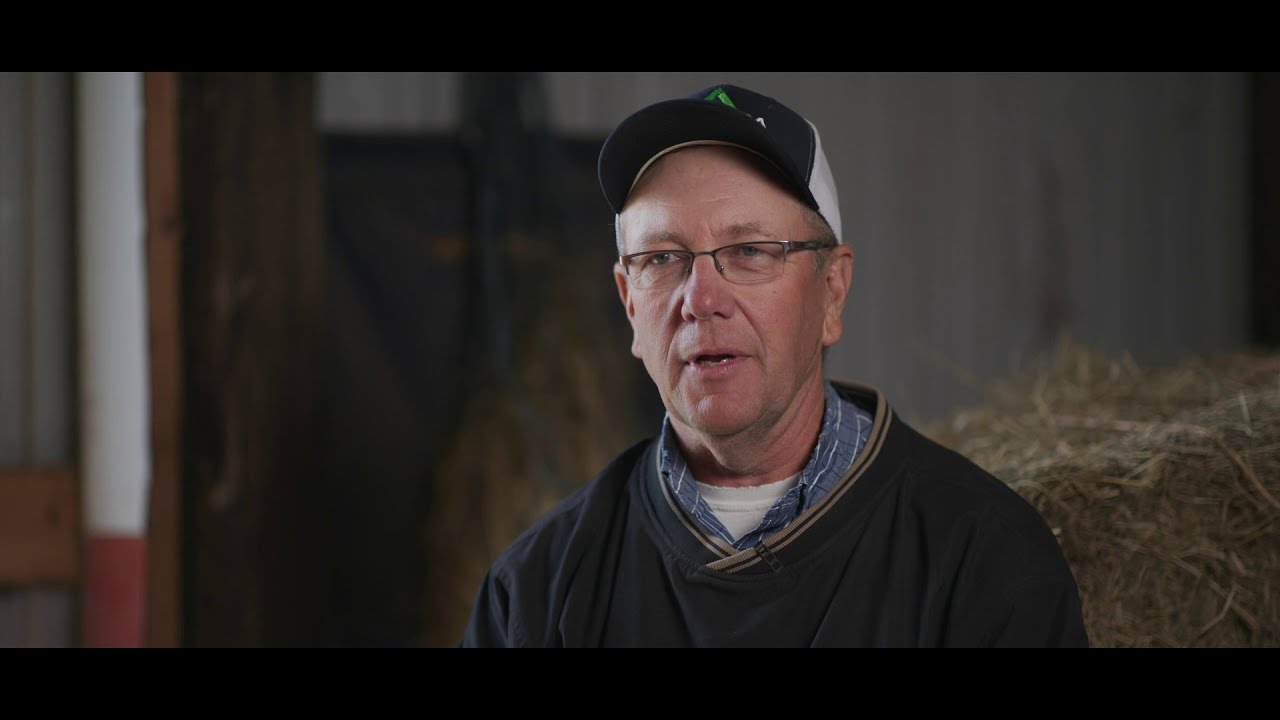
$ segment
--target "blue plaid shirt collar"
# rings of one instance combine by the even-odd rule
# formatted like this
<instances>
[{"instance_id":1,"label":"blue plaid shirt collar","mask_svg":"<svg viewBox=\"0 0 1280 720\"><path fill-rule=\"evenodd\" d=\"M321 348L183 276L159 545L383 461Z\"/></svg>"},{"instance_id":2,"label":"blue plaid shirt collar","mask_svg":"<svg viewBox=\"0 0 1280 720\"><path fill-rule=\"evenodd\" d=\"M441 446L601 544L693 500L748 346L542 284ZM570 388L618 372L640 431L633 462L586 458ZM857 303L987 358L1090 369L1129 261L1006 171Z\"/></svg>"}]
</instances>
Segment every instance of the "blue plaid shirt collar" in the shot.
<instances>
[{"instance_id":1,"label":"blue plaid shirt collar","mask_svg":"<svg viewBox=\"0 0 1280 720\"><path fill-rule=\"evenodd\" d=\"M710 532L739 550L752 547L764 537L783 528L820 498L844 476L869 438L873 419L867 411L840 397L829 380L825 385L825 404L823 421L816 445L797 482L765 514L757 528L735 540L699 493L692 474L679 448L668 416L664 417L661 434L660 471L680 505Z\"/></svg>"}]
</instances>

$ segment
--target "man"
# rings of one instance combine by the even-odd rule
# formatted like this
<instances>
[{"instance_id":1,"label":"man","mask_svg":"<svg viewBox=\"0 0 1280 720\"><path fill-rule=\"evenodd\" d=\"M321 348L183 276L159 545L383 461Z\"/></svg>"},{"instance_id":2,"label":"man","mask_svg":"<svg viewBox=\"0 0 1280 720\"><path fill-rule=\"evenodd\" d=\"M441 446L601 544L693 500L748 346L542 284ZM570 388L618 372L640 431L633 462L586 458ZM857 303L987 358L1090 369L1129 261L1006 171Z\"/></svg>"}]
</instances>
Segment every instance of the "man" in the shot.
<instances>
[{"instance_id":1,"label":"man","mask_svg":"<svg viewBox=\"0 0 1280 720\"><path fill-rule=\"evenodd\" d=\"M1000 481L905 425L874 387L825 379L823 355L843 334L842 312L852 278L853 250L842 239L836 190L815 126L781 104L744 88L722 85L642 109L619 124L600 150L599 174L605 197L617 215L617 287L633 331L632 349L656 384L668 413L657 437L632 447L537 522L496 559L481 586L462 646L1087 646L1077 586L1054 536L1036 510Z\"/></svg>"}]
</instances>

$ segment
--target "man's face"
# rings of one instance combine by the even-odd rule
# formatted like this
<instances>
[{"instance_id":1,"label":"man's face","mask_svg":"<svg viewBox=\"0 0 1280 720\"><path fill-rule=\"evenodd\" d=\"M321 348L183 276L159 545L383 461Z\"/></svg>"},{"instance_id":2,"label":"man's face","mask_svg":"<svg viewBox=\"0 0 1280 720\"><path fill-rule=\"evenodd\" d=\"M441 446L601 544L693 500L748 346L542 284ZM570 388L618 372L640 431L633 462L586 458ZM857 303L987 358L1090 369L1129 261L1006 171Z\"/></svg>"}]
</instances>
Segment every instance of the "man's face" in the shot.
<instances>
[{"instance_id":1,"label":"man's face","mask_svg":"<svg viewBox=\"0 0 1280 720\"><path fill-rule=\"evenodd\" d=\"M674 288L633 288L621 266L615 266L615 279L633 331L632 353L644 362L674 423L708 436L735 436L744 432L763 439L780 420L792 420L800 404L822 394L821 349L836 342L842 333L841 313L852 275L852 250L845 244L834 249L825 270L816 275L812 251L791 253L781 276L759 284L735 285L718 273L710 256L697 256L690 275ZM649 168L633 190L618 221L625 254L666 248L704 251L733 243L766 240L810 240L818 238L801 203L760 170L741 150L717 146L696 146L667 153Z\"/></svg>"}]
</instances>

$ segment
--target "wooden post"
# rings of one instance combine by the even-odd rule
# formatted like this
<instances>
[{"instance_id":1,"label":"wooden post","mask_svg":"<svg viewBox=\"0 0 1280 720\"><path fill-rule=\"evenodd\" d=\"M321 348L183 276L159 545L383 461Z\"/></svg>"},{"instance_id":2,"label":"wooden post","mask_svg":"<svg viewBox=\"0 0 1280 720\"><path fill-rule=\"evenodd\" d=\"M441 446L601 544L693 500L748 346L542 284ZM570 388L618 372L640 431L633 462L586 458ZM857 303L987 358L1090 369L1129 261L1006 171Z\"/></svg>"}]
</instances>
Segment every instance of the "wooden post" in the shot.
<instances>
[{"instance_id":1,"label":"wooden post","mask_svg":"<svg viewBox=\"0 0 1280 720\"><path fill-rule=\"evenodd\" d=\"M183 401L185 632L186 646L316 645L325 597L315 550L315 452L319 445L324 301L320 145L314 122L314 79L312 73L182 73L179 84L183 248L182 295L185 369Z\"/></svg>"},{"instance_id":2,"label":"wooden post","mask_svg":"<svg viewBox=\"0 0 1280 720\"><path fill-rule=\"evenodd\" d=\"M181 524L182 358L180 276L182 229L178 134L178 76L171 72L144 73L145 129L145 194L147 225L146 239L148 295L151 410L152 473L148 520L147 645L154 647L179 647L182 642Z\"/></svg>"}]
</instances>

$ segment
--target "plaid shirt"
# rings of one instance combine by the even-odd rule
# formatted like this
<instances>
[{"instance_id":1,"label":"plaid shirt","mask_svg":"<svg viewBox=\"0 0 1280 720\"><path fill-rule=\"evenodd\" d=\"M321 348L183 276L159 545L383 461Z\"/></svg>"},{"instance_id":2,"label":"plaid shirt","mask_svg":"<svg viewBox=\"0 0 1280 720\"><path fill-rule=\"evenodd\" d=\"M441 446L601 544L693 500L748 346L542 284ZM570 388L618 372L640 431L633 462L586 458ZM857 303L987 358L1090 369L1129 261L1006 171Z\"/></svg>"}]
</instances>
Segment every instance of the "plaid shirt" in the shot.
<instances>
[{"instance_id":1,"label":"plaid shirt","mask_svg":"<svg viewBox=\"0 0 1280 720\"><path fill-rule=\"evenodd\" d=\"M699 493L691 472L679 449L668 417L664 417L661 438L661 472L681 506L708 530L740 550L754 546L761 538L784 527L818 500L846 473L869 438L873 420L871 414L840 397L828 381L825 385L825 406L823 422L816 445L795 486L791 488L766 512L757 528L735 540Z\"/></svg>"}]
</instances>

